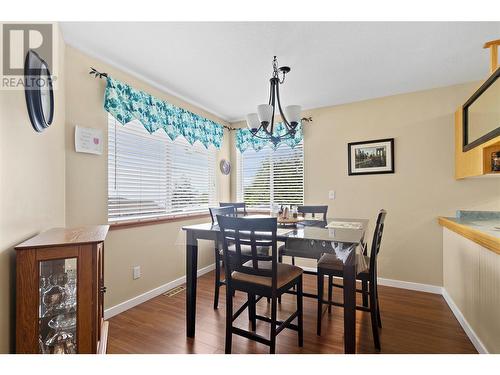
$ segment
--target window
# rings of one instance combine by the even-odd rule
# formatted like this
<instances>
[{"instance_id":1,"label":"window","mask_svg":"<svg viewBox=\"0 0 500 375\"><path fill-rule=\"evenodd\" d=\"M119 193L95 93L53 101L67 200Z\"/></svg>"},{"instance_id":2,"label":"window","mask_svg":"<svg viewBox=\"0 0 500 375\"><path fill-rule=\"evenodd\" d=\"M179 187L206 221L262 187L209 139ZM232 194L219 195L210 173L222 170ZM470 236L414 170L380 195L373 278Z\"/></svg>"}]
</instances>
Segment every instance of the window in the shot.
<instances>
[{"instance_id":1,"label":"window","mask_svg":"<svg viewBox=\"0 0 500 375\"><path fill-rule=\"evenodd\" d=\"M282 144L274 151L269 145L259 151L249 148L242 153L237 152L238 156L237 181L237 200L246 202L248 207L261 208L269 208L274 203L292 205L302 205L304 201L304 164L303 141L294 148Z\"/></svg>"},{"instance_id":2,"label":"window","mask_svg":"<svg viewBox=\"0 0 500 375\"><path fill-rule=\"evenodd\" d=\"M133 121L123 126L111 116L108 117L108 221L113 222L185 215L191 213L206 212L209 206L216 204L216 184L215 180L216 150L212 145L208 150L197 142L191 146L182 136L172 141L161 129L150 135L138 121Z\"/></svg>"}]
</instances>

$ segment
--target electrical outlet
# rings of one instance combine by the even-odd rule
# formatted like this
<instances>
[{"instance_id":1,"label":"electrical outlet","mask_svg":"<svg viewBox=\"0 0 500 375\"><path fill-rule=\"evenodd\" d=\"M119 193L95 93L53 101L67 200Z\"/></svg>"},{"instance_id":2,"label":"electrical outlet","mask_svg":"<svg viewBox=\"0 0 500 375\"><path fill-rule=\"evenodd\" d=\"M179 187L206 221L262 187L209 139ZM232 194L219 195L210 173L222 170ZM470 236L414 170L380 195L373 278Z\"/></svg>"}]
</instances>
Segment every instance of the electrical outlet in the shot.
<instances>
[{"instance_id":1,"label":"electrical outlet","mask_svg":"<svg viewBox=\"0 0 500 375\"><path fill-rule=\"evenodd\" d=\"M334 200L335 198L335 192L334 190L330 190L328 196L330 200Z\"/></svg>"},{"instance_id":2,"label":"electrical outlet","mask_svg":"<svg viewBox=\"0 0 500 375\"><path fill-rule=\"evenodd\" d=\"M139 266L134 266L133 269L133 278L134 280L140 278L141 276L141 267Z\"/></svg>"}]
</instances>

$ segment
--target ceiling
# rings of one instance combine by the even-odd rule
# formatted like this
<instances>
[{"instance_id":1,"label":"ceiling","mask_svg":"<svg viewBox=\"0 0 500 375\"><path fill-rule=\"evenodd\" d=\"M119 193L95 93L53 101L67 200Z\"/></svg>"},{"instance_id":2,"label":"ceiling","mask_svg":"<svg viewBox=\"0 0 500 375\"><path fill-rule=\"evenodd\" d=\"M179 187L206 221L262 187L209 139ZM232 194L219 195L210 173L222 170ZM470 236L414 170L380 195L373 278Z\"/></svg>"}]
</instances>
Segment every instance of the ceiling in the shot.
<instances>
[{"instance_id":1,"label":"ceiling","mask_svg":"<svg viewBox=\"0 0 500 375\"><path fill-rule=\"evenodd\" d=\"M160 23L104 22L66 22L61 24L64 39L68 44L151 82L159 87L207 110L231 122L243 119L246 113L255 112L257 104L267 102L272 57L277 54L280 65L289 65L292 69L280 91L283 105L300 104L305 109L339 104L485 79L489 70L489 53L481 48L485 41L500 38L500 22L228 22L164 22Z\"/></svg>"}]
</instances>

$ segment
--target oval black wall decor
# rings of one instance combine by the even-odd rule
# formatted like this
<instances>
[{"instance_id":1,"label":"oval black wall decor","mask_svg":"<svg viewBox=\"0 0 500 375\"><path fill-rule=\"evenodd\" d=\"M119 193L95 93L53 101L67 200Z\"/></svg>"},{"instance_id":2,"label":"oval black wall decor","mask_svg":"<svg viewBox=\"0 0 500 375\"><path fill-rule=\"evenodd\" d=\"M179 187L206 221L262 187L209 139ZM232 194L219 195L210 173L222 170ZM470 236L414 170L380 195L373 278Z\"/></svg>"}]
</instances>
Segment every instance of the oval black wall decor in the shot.
<instances>
[{"instance_id":1,"label":"oval black wall decor","mask_svg":"<svg viewBox=\"0 0 500 375\"><path fill-rule=\"evenodd\" d=\"M51 73L47 64L36 52L29 50L26 55L24 69L24 74L25 94L28 113L32 125L35 131L41 132L52 124L54 113L54 100Z\"/></svg>"}]
</instances>

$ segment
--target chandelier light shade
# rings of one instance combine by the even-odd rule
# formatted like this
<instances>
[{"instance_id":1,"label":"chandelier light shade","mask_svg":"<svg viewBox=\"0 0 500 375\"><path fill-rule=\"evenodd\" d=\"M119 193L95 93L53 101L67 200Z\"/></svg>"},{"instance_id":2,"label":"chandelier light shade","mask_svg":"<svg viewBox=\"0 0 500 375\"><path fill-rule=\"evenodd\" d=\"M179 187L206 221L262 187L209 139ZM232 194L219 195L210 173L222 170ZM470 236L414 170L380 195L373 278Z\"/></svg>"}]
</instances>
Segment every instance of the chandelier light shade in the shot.
<instances>
[{"instance_id":1,"label":"chandelier light shade","mask_svg":"<svg viewBox=\"0 0 500 375\"><path fill-rule=\"evenodd\" d=\"M259 127L260 127L260 123L258 115L255 113L249 113L251 114L247 114L246 119L247 125L249 129L253 132L256 132Z\"/></svg>"},{"instance_id":2,"label":"chandelier light shade","mask_svg":"<svg viewBox=\"0 0 500 375\"><path fill-rule=\"evenodd\" d=\"M269 123L270 125L273 115L273 111L274 109L272 105L268 104L260 104L262 105L258 105L257 110L259 120L261 124L266 128Z\"/></svg>"},{"instance_id":3,"label":"chandelier light shade","mask_svg":"<svg viewBox=\"0 0 500 375\"><path fill-rule=\"evenodd\" d=\"M292 126L296 127L301 120L301 106L299 105L291 105L286 107L285 107L284 111L286 117Z\"/></svg>"},{"instance_id":4,"label":"chandelier light shade","mask_svg":"<svg viewBox=\"0 0 500 375\"><path fill-rule=\"evenodd\" d=\"M275 146L283 140L293 138L296 133L296 127L303 121L311 121L310 117L307 119L301 117L301 105L290 105L282 109L279 92L279 86L284 83L286 74L290 72L290 67L284 66L278 68L278 64L276 56L274 56L273 63L273 72L270 81L270 88L268 104L262 104L257 106L257 113L251 113L246 116L247 125L254 137L270 140ZM274 119L275 115L280 115L285 129L281 134L275 134Z\"/></svg>"}]
</instances>

